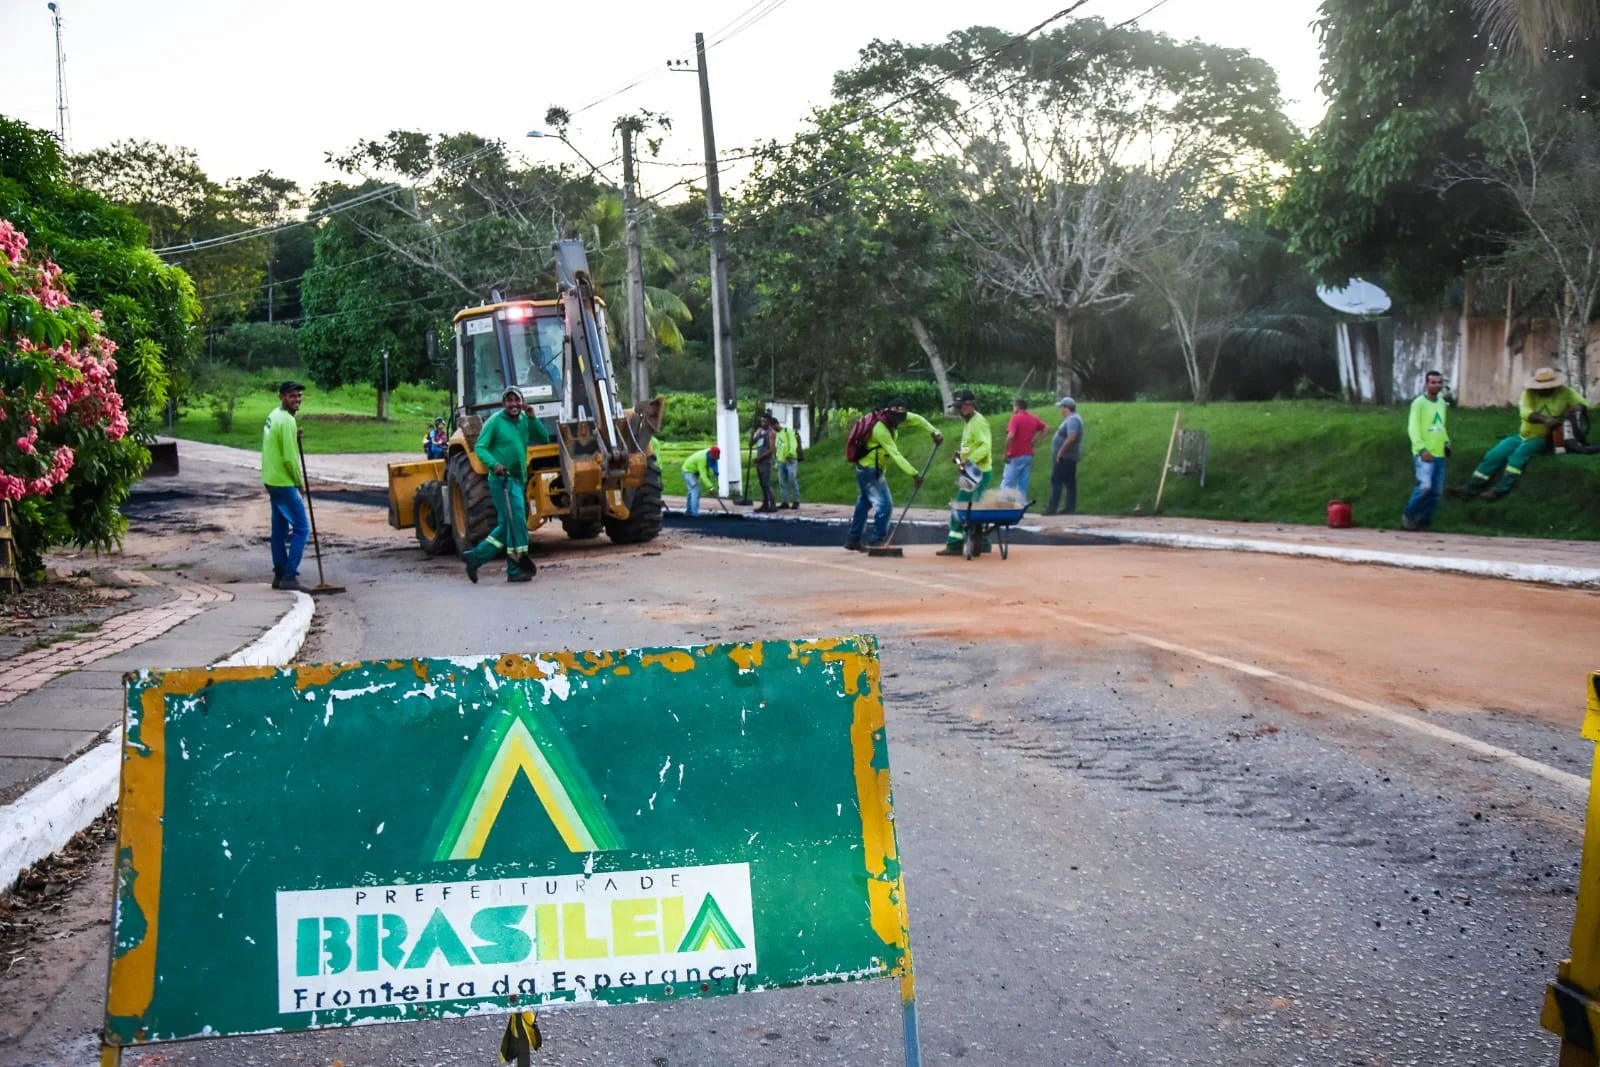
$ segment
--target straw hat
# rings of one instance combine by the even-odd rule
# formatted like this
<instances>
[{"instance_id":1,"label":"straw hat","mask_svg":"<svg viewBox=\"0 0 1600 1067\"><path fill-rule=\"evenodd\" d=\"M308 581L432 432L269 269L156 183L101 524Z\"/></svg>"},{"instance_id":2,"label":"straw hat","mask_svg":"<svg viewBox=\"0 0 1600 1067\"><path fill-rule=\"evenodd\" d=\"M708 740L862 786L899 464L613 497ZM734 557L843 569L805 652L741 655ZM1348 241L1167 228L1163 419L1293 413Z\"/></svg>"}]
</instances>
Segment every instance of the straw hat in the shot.
<instances>
[{"instance_id":1,"label":"straw hat","mask_svg":"<svg viewBox=\"0 0 1600 1067\"><path fill-rule=\"evenodd\" d=\"M1523 388L1527 390L1542 390L1558 388L1566 384L1566 377L1560 372L1549 367L1536 370L1524 383Z\"/></svg>"}]
</instances>

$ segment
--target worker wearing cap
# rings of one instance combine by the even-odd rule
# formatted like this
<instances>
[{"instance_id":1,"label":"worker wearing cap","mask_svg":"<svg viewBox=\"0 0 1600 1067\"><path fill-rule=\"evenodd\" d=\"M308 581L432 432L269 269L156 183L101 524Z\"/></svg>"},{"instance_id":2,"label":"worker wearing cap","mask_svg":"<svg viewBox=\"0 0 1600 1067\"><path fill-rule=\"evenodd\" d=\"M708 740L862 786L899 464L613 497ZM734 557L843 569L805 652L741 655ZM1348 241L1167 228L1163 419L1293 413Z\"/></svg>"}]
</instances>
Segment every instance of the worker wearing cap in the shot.
<instances>
[{"instance_id":1,"label":"worker wearing cap","mask_svg":"<svg viewBox=\"0 0 1600 1067\"><path fill-rule=\"evenodd\" d=\"M1077 468L1081 458L1084 426L1077 410L1078 405L1072 396L1062 396L1056 403L1063 418L1051 440L1052 456L1051 493L1045 515L1074 514L1077 507Z\"/></svg>"},{"instance_id":2,"label":"worker wearing cap","mask_svg":"<svg viewBox=\"0 0 1600 1067\"><path fill-rule=\"evenodd\" d=\"M885 458L891 460L920 487L923 481L918 471L897 448L897 434L900 427L908 423L929 433L936 445L943 443L943 435L925 418L909 411L909 405L904 399L896 398L875 412L881 417L873 424L866 449L856 464L858 497L844 548L853 551L864 551L869 547L879 547L887 540L893 503L883 465ZM862 540L869 510L874 511L871 543L864 545Z\"/></svg>"},{"instance_id":3,"label":"worker wearing cap","mask_svg":"<svg viewBox=\"0 0 1600 1067\"><path fill-rule=\"evenodd\" d=\"M1540 368L1525 381L1519 407L1521 422L1518 433L1503 438L1486 454L1465 485L1451 491L1458 498L1493 501L1505 496L1515 488L1526 465L1545 445L1552 427L1560 425L1565 418L1587 408L1587 401L1579 392L1568 385L1564 375L1551 368ZM1488 488L1490 480L1504 467L1504 474L1493 488Z\"/></svg>"},{"instance_id":4,"label":"worker wearing cap","mask_svg":"<svg viewBox=\"0 0 1600 1067\"><path fill-rule=\"evenodd\" d=\"M298 571L309 536L309 523L303 494L304 480L299 451L296 414L302 404L304 385L290 379L279 386L280 406L270 412L264 424L261 457L263 483L268 493L271 506L271 524L270 541L273 570L272 589L299 590Z\"/></svg>"},{"instance_id":5,"label":"worker wearing cap","mask_svg":"<svg viewBox=\"0 0 1600 1067\"><path fill-rule=\"evenodd\" d=\"M550 436L537 418L525 412L522 394L516 387L504 390L502 409L485 420L475 443L474 454L489 470L489 488L497 519L495 528L463 556L469 581L477 582L479 568L504 550L507 557L507 579L510 583L531 581L536 569L528 555L529 543L525 494L527 449L534 444L548 443Z\"/></svg>"},{"instance_id":6,"label":"worker wearing cap","mask_svg":"<svg viewBox=\"0 0 1600 1067\"><path fill-rule=\"evenodd\" d=\"M955 410L965 423L959 449L954 459L967 487L959 489L954 504L960 505L979 500L987 489L992 478L992 435L986 419L976 411L975 396L971 390L959 390L954 397ZM947 556L963 556L964 524L954 511L950 521L946 546L936 555Z\"/></svg>"},{"instance_id":7,"label":"worker wearing cap","mask_svg":"<svg viewBox=\"0 0 1600 1067\"><path fill-rule=\"evenodd\" d=\"M719 476L720 448L715 445L691 454L683 465L682 472L686 487L686 515L697 517L702 489L702 480L715 481Z\"/></svg>"}]
</instances>

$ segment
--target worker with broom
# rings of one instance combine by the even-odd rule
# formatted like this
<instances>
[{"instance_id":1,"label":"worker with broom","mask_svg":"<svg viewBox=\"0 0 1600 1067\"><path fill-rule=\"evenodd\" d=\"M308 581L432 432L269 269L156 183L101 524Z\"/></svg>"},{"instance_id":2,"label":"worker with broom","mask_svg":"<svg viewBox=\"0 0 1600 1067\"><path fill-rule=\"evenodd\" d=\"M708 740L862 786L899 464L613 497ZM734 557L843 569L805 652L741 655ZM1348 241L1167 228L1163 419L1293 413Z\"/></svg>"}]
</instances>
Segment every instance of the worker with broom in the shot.
<instances>
[{"instance_id":1,"label":"worker with broom","mask_svg":"<svg viewBox=\"0 0 1600 1067\"><path fill-rule=\"evenodd\" d=\"M846 444L846 458L853 463L858 484L858 497L844 548L853 551L863 551L884 545L888 538L893 503L883 463L886 456L893 461L921 487L922 478L918 471L899 451L896 440L899 428L907 422L929 433L936 445L943 442L943 436L928 420L908 410L908 402L897 398L886 405L860 417L850 430ZM870 545L863 544L868 512L875 508Z\"/></svg>"},{"instance_id":2,"label":"worker with broom","mask_svg":"<svg viewBox=\"0 0 1600 1067\"><path fill-rule=\"evenodd\" d=\"M537 570L528 555L529 543L525 494L527 450L531 445L549 443L549 434L537 418L525 412L523 395L517 388L507 388L503 394L503 408L484 421L473 451L488 469L490 493L497 516L496 526L484 539L462 556L469 580L476 584L479 568L503 550L507 555L507 582L528 582Z\"/></svg>"},{"instance_id":3,"label":"worker with broom","mask_svg":"<svg viewBox=\"0 0 1600 1067\"><path fill-rule=\"evenodd\" d=\"M957 391L953 399L956 411L965 423L959 449L954 459L959 472L958 483L960 487L955 499L957 504L980 500L987 489L992 477L992 434L986 419L976 411L975 394L969 389ZM964 527L961 520L952 512L946 546L935 555L963 557ZM986 538L979 546L979 551L988 551Z\"/></svg>"},{"instance_id":4,"label":"worker with broom","mask_svg":"<svg viewBox=\"0 0 1600 1067\"><path fill-rule=\"evenodd\" d=\"M270 544L273 567L272 588L295 591L305 588L298 582L298 573L309 535L309 525L303 492L305 488L299 455L296 414L302 405L304 385L288 379L279 385L280 406L270 412L264 425L262 447L262 480L270 498L271 512Z\"/></svg>"}]
</instances>

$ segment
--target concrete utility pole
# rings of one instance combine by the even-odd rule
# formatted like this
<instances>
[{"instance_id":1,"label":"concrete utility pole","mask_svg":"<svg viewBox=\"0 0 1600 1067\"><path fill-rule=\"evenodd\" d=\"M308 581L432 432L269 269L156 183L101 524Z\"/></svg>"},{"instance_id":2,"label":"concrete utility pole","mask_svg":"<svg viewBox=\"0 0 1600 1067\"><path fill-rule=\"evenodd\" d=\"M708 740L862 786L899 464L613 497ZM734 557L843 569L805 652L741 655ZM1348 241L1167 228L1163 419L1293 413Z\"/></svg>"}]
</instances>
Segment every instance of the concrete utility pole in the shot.
<instances>
[{"instance_id":1,"label":"concrete utility pole","mask_svg":"<svg viewBox=\"0 0 1600 1067\"><path fill-rule=\"evenodd\" d=\"M619 130L622 136L622 153L624 176L624 201L627 255L627 288L629 309L628 320L630 363L630 396L635 411L650 397L649 375L645 349L647 328L642 267L642 254L638 201L633 157L634 139L639 127L637 120L629 118L619 123Z\"/></svg>"},{"instance_id":2,"label":"concrete utility pole","mask_svg":"<svg viewBox=\"0 0 1600 1067\"><path fill-rule=\"evenodd\" d=\"M707 184L706 189L708 218L717 404L717 439L721 452L722 494L727 497L738 496L741 490L741 443L734 375L732 335L727 274L725 232L706 61L704 34L696 33L695 38L706 161Z\"/></svg>"}]
</instances>

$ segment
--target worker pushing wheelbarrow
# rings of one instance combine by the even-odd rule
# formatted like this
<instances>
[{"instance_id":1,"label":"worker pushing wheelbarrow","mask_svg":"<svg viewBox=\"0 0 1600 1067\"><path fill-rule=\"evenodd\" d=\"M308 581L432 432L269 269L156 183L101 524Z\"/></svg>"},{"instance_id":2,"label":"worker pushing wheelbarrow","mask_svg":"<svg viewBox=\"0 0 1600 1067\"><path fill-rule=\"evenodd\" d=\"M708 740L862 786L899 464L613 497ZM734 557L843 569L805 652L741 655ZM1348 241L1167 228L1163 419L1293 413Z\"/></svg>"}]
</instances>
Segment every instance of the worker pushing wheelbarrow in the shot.
<instances>
[{"instance_id":1,"label":"worker pushing wheelbarrow","mask_svg":"<svg viewBox=\"0 0 1600 1067\"><path fill-rule=\"evenodd\" d=\"M953 407L964 423L960 447L954 459L958 472L958 493L952 505L952 515L945 547L937 554L943 556L963 556L969 560L975 555L989 550L989 537L992 532L1000 545L1002 559L1009 555L1008 529L1020 521L1030 504L1026 503L1019 507L995 507L982 504L992 476L992 439L987 421L976 409L976 399L972 391L965 389L955 393Z\"/></svg>"}]
</instances>

